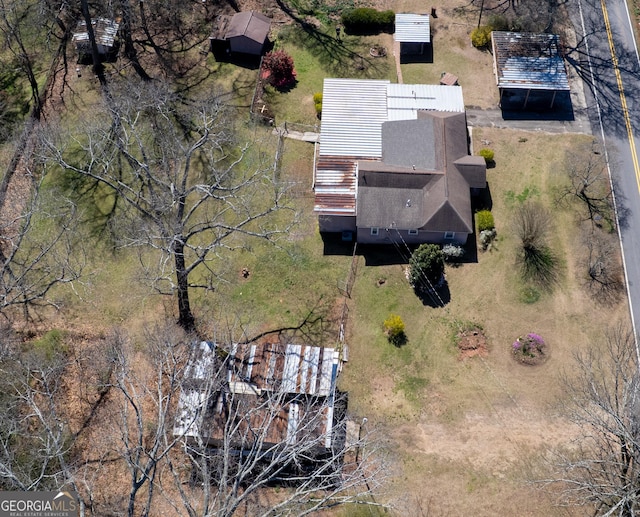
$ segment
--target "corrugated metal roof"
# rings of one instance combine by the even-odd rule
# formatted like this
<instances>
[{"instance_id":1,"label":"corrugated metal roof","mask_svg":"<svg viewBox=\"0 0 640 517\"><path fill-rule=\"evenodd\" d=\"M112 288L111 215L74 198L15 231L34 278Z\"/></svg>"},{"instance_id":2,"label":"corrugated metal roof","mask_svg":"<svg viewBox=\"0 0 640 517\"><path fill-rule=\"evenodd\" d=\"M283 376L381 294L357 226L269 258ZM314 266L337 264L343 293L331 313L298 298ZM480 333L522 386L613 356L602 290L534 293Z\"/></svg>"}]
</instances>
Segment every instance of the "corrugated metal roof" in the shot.
<instances>
[{"instance_id":1,"label":"corrugated metal roof","mask_svg":"<svg viewBox=\"0 0 640 517\"><path fill-rule=\"evenodd\" d=\"M492 42L498 88L530 89L566 91L570 89L564 61L559 51L559 36L552 34L518 33L502 31L493 31L492 36Z\"/></svg>"},{"instance_id":2,"label":"corrugated metal roof","mask_svg":"<svg viewBox=\"0 0 640 517\"><path fill-rule=\"evenodd\" d=\"M357 160L379 160L382 156L382 124L387 121L416 120L418 110L432 110L452 112L465 112L461 86L393 84L384 80L324 79L322 121L319 151L316 163L314 181L315 200L314 207L315 211L333 215L354 215L356 209L357 179Z\"/></svg>"},{"instance_id":3,"label":"corrugated metal roof","mask_svg":"<svg viewBox=\"0 0 640 517\"><path fill-rule=\"evenodd\" d=\"M383 122L387 120L387 105L386 101L388 80L326 79L325 78L323 92L322 119L319 156L358 156L381 157L381 136L380 127Z\"/></svg>"},{"instance_id":4,"label":"corrugated metal roof","mask_svg":"<svg viewBox=\"0 0 640 517\"><path fill-rule=\"evenodd\" d=\"M120 25L116 21L104 18L91 19L92 25L97 44L107 47L113 47L116 35ZM87 30L86 22L83 20L78 22L76 31L73 35L72 40L77 43L89 42L89 38Z\"/></svg>"},{"instance_id":5,"label":"corrugated metal roof","mask_svg":"<svg viewBox=\"0 0 640 517\"><path fill-rule=\"evenodd\" d=\"M400 42L407 42L426 43L430 42L430 19L428 14L396 14L395 19L395 25L394 40Z\"/></svg>"},{"instance_id":6,"label":"corrugated metal roof","mask_svg":"<svg viewBox=\"0 0 640 517\"><path fill-rule=\"evenodd\" d=\"M216 364L216 343L201 342L185 372L185 381L180 397L173 431L176 436L198 436L216 443L223 439L228 412L222 410L223 405L232 406L242 420L234 423L240 431L232 440L250 440L246 443L233 443L234 446L251 445L251 432L242 437L244 428L251 429L263 428L264 446L282 443L295 443L300 437L296 432L303 421L307 427L302 437L311 440L322 436L325 447L331 447L333 408L333 392L335 388L339 361L338 353L335 349L308 345L285 344L234 344L229 351L226 364ZM303 394L321 398L306 398L304 406L283 395L284 393L292 395ZM261 394L275 390L279 394L272 399L272 403L267 403ZM213 379L226 371L227 388L217 389L217 385L225 379ZM281 407L273 407L273 402Z\"/></svg>"},{"instance_id":7,"label":"corrugated metal roof","mask_svg":"<svg viewBox=\"0 0 640 517\"><path fill-rule=\"evenodd\" d=\"M454 112L465 112L462 90L461 86L433 85L389 84L387 90L387 102L388 120L392 121L399 120L408 120L417 119L417 110L432 110Z\"/></svg>"}]
</instances>

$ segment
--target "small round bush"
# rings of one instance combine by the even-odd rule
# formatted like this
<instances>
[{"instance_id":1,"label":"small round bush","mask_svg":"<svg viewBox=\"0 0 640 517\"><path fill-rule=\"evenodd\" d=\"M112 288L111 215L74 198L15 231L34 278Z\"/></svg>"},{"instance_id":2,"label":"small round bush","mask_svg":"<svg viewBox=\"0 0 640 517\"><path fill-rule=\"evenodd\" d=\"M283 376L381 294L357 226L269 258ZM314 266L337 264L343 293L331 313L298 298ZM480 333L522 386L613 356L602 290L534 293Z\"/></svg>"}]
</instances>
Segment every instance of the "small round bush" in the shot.
<instances>
[{"instance_id":1,"label":"small round bush","mask_svg":"<svg viewBox=\"0 0 640 517\"><path fill-rule=\"evenodd\" d=\"M491 211L487 210L481 210L476 213L476 221L479 233L487 230L491 230L495 228L494 219Z\"/></svg>"},{"instance_id":2,"label":"small round bush","mask_svg":"<svg viewBox=\"0 0 640 517\"><path fill-rule=\"evenodd\" d=\"M452 244L447 244L442 247L442 252L444 256L445 261L449 261L449 262L457 260L463 257L465 252L464 248L460 246Z\"/></svg>"},{"instance_id":3,"label":"small round bush","mask_svg":"<svg viewBox=\"0 0 640 517\"><path fill-rule=\"evenodd\" d=\"M520 362L524 364L533 365L540 364L547 360L547 345L542 337L535 333L529 333L524 336L520 336L512 345L512 352L514 357Z\"/></svg>"},{"instance_id":4,"label":"small round bush","mask_svg":"<svg viewBox=\"0 0 640 517\"><path fill-rule=\"evenodd\" d=\"M384 331L388 341L396 346L400 346L406 343L405 325L401 317L397 315L392 314L383 322Z\"/></svg>"},{"instance_id":5,"label":"small round bush","mask_svg":"<svg viewBox=\"0 0 640 517\"><path fill-rule=\"evenodd\" d=\"M484 158L486 163L489 164L493 162L494 160L494 151L490 149L486 148L484 148L480 150L478 154Z\"/></svg>"},{"instance_id":6,"label":"small round bush","mask_svg":"<svg viewBox=\"0 0 640 517\"><path fill-rule=\"evenodd\" d=\"M491 41L491 37L492 27L485 25L486 26L481 26L473 30L471 34L471 41L473 46L480 49L483 49L488 47Z\"/></svg>"},{"instance_id":7,"label":"small round bush","mask_svg":"<svg viewBox=\"0 0 640 517\"><path fill-rule=\"evenodd\" d=\"M267 53L264 57L262 65L264 77L268 83L279 89L286 88L296 83L296 72L294 66L293 58L283 50L275 50Z\"/></svg>"}]
</instances>

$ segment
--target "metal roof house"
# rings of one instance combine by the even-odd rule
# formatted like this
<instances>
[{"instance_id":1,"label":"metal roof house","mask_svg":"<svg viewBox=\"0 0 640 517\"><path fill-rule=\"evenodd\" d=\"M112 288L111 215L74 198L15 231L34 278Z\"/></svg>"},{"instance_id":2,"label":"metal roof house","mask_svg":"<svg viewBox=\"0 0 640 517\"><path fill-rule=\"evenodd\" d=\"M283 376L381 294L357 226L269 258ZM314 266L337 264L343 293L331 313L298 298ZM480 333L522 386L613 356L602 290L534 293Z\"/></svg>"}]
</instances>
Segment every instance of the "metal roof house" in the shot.
<instances>
[{"instance_id":1,"label":"metal roof house","mask_svg":"<svg viewBox=\"0 0 640 517\"><path fill-rule=\"evenodd\" d=\"M262 53L267 42L271 24L270 18L256 11L246 11L237 13L231 17L225 15L221 15L216 18L212 34L210 38L213 48L222 46L232 54L240 54L260 56Z\"/></svg>"},{"instance_id":2,"label":"metal roof house","mask_svg":"<svg viewBox=\"0 0 640 517\"><path fill-rule=\"evenodd\" d=\"M263 451L275 451L304 440L310 448L320 451L331 448L334 437L334 400L338 367L338 353L334 348L280 343L238 344L225 348L215 343L203 341L197 345L193 357L185 369L185 380L178 404L173 431L175 437L184 437L194 443L202 443L214 448L230 443L232 447L239 449L253 448L257 443Z\"/></svg>"},{"instance_id":3,"label":"metal roof house","mask_svg":"<svg viewBox=\"0 0 640 517\"><path fill-rule=\"evenodd\" d=\"M395 25L394 40L400 44L400 55L413 54L424 54L425 49L425 45L431 45L430 18L428 14L405 14L397 13L395 16Z\"/></svg>"},{"instance_id":4,"label":"metal roof house","mask_svg":"<svg viewBox=\"0 0 640 517\"><path fill-rule=\"evenodd\" d=\"M461 88L457 86L393 84L387 81L339 79L325 79L321 133L314 174L315 206L321 232L356 232L357 242L383 244L403 240L408 243L465 243L469 234L473 233L471 206L471 190L486 188L486 164L481 156L469 156L467 127Z\"/></svg>"},{"instance_id":5,"label":"metal roof house","mask_svg":"<svg viewBox=\"0 0 640 517\"><path fill-rule=\"evenodd\" d=\"M97 18L91 20L92 28L100 56L107 56L117 49L117 35L119 28L119 22L105 18ZM87 25L85 19L78 22L75 32L73 34L72 39L80 56L91 56L92 52Z\"/></svg>"},{"instance_id":6,"label":"metal roof house","mask_svg":"<svg viewBox=\"0 0 640 517\"><path fill-rule=\"evenodd\" d=\"M501 31L492 31L492 44L494 63L494 71L500 94L500 101L502 109L553 109L563 102L569 102L569 94L570 88L564 60L560 52L559 36L552 34L520 33Z\"/></svg>"}]
</instances>

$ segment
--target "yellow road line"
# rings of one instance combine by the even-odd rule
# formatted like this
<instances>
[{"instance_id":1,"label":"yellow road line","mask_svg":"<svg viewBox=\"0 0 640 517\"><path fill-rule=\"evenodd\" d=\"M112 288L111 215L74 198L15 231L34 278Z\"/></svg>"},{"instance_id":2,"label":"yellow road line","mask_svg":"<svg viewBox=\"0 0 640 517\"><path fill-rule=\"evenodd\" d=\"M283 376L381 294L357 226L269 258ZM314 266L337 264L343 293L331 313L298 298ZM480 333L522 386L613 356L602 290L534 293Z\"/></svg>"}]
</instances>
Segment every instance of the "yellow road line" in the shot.
<instances>
[{"instance_id":1,"label":"yellow road line","mask_svg":"<svg viewBox=\"0 0 640 517\"><path fill-rule=\"evenodd\" d=\"M637 185L640 193L640 168L638 164L638 160L631 122L628 109L617 58L615 51L612 33L605 0L601 0L601 4L610 50L613 65L617 81L623 114L628 135L629 142Z\"/></svg>"}]
</instances>

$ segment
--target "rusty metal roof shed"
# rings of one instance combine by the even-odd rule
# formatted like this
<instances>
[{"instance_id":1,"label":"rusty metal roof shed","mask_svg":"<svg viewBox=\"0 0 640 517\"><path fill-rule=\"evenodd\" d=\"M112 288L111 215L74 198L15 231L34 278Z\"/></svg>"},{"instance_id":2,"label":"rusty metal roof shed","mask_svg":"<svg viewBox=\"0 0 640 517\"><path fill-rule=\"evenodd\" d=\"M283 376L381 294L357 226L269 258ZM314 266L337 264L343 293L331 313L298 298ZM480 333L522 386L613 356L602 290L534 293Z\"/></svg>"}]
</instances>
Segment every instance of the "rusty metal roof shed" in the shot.
<instances>
[{"instance_id":1,"label":"rusty metal roof shed","mask_svg":"<svg viewBox=\"0 0 640 517\"><path fill-rule=\"evenodd\" d=\"M492 31L492 43L494 59L494 69L499 89L517 89L566 91L570 89L564 61L559 50L559 35L549 34L521 33L502 31Z\"/></svg>"},{"instance_id":2,"label":"rusty metal roof shed","mask_svg":"<svg viewBox=\"0 0 640 517\"><path fill-rule=\"evenodd\" d=\"M395 17L395 25L394 40L403 43L430 43L430 19L428 14L404 14L398 13Z\"/></svg>"},{"instance_id":3,"label":"rusty metal roof shed","mask_svg":"<svg viewBox=\"0 0 640 517\"><path fill-rule=\"evenodd\" d=\"M109 48L114 46L115 40L119 27L119 22L105 18L98 18L96 19L92 19L91 21L97 44ZM85 20L80 20L77 25L76 31L73 35L72 40L77 44L89 43L89 37Z\"/></svg>"},{"instance_id":4,"label":"rusty metal roof shed","mask_svg":"<svg viewBox=\"0 0 640 517\"><path fill-rule=\"evenodd\" d=\"M264 433L265 444L293 443L303 415L299 412L316 409L313 419L314 429L309 430L310 436L322 438L325 447L331 447L333 418L333 399L338 371L338 353L335 349L306 345L272 343L233 345L220 356L226 354L225 363L221 362L217 349L220 345L203 341L196 346L194 354L185 371L185 381L179 400L177 413L173 431L175 436L200 437L214 444L223 441L226 417L223 412L211 409L220 405L215 401L222 396L226 397L228 403L238 404L239 415L243 415L242 408L248 410L244 416L247 421L238 423L241 427L257 428L259 422L270 422ZM299 402L298 395L304 395L315 400L303 407ZM281 407L273 407L264 397L275 402ZM270 392L276 393L271 398Z\"/></svg>"}]
</instances>

